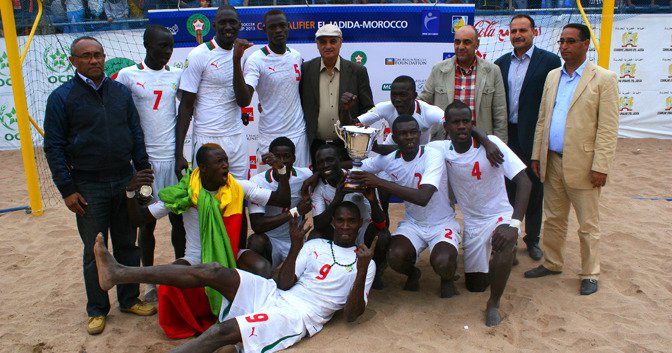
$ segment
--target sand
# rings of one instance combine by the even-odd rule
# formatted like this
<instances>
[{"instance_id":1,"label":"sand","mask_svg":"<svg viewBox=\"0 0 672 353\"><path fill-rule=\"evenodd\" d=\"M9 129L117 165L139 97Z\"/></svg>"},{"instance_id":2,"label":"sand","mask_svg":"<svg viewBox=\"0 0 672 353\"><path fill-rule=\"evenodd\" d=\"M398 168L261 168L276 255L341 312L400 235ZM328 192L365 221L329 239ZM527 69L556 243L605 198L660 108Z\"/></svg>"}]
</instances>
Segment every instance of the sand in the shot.
<instances>
[{"instance_id":1,"label":"sand","mask_svg":"<svg viewBox=\"0 0 672 353\"><path fill-rule=\"evenodd\" d=\"M500 351L507 352L671 352L672 340L672 203L661 198L672 198L672 141L648 139L634 140L621 139L612 171L601 201L602 231L600 292L587 297L578 296L579 255L575 216L570 217L565 269L562 275L538 279L523 279L523 272L538 265L519 249L520 264L513 270L500 306L504 321L496 328L484 326L484 311L488 293L468 293L462 277L457 284L460 294L452 299L438 299L438 278L432 271L425 252L418 263L423 273L420 292L402 292L403 277L388 268L384 276L387 287L381 291L372 291L366 312L354 323L347 323L340 313L316 336L302 341L289 350L299 352L434 352L443 351L480 352ZM86 334L85 297L81 264L81 241L76 230L74 215L61 205L49 208L41 218L14 211L0 216L0 352L163 352L183 343L165 337L155 317L143 318L119 312L113 289L111 295L112 307L105 332L96 337ZM0 152L4 170L0 178L0 208L27 205L27 195L19 152ZM158 223L156 264L171 262L172 256L167 219ZM394 227L403 213L403 205L394 205L391 209ZM219 351L231 352L230 346Z\"/></svg>"}]
</instances>

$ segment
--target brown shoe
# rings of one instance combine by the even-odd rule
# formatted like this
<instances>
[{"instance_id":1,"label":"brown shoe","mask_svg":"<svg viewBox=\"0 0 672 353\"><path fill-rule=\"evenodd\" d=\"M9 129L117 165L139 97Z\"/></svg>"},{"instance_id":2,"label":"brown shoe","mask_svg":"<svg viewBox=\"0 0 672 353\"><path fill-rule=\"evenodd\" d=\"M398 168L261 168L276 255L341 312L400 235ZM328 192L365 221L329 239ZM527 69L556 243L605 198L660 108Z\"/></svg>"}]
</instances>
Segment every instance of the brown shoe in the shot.
<instances>
[{"instance_id":1,"label":"brown shoe","mask_svg":"<svg viewBox=\"0 0 672 353\"><path fill-rule=\"evenodd\" d=\"M105 328L106 320L106 316L102 315L98 316L95 316L91 317L90 316L87 325L87 330L88 334L93 335L97 335L101 333L102 333Z\"/></svg>"},{"instance_id":2,"label":"brown shoe","mask_svg":"<svg viewBox=\"0 0 672 353\"><path fill-rule=\"evenodd\" d=\"M157 308L153 305L146 303L142 301L137 301L139 302L129 308L120 308L121 312L130 313L141 316L149 316L153 315L157 313Z\"/></svg>"}]
</instances>

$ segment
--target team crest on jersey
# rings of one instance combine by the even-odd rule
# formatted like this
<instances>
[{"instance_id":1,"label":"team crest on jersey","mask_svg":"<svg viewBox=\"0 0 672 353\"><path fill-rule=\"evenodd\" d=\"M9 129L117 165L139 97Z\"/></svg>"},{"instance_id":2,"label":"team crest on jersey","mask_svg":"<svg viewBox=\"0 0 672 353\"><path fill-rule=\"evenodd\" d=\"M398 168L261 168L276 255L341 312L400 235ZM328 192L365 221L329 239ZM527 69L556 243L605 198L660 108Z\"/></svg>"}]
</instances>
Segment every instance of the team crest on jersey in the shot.
<instances>
[{"instance_id":1,"label":"team crest on jersey","mask_svg":"<svg viewBox=\"0 0 672 353\"><path fill-rule=\"evenodd\" d=\"M171 90L176 91L177 91L177 83L175 82L171 82L170 84Z\"/></svg>"}]
</instances>

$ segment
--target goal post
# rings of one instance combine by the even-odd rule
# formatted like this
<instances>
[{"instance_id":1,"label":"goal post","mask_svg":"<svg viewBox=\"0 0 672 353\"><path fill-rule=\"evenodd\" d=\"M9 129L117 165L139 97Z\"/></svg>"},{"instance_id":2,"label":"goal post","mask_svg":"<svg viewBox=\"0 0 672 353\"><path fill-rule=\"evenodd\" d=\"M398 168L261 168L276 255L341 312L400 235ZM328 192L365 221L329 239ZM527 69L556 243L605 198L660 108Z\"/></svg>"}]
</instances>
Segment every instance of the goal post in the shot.
<instances>
[{"instance_id":1,"label":"goal post","mask_svg":"<svg viewBox=\"0 0 672 353\"><path fill-rule=\"evenodd\" d=\"M0 13L2 20L4 31L9 70L12 83L13 97L15 105L20 141L21 152L25 171L25 175L29 198L29 203L31 214L38 216L43 214L43 209L33 144L31 135L29 118L25 87L21 65L14 13L12 2L4 0L0 2Z\"/></svg>"},{"instance_id":2,"label":"goal post","mask_svg":"<svg viewBox=\"0 0 672 353\"><path fill-rule=\"evenodd\" d=\"M615 4L615 0L603 0L602 16L601 20L599 48L598 65L608 70L610 61L611 43L613 27L613 23Z\"/></svg>"}]
</instances>

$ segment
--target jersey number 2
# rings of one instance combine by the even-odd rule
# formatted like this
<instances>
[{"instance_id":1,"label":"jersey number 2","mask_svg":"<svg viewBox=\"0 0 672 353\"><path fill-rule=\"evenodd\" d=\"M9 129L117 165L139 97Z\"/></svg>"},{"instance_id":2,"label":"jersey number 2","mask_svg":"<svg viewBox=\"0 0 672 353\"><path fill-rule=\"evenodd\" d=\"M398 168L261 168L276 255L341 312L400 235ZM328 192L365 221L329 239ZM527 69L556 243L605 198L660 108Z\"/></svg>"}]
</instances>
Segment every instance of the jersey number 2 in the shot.
<instances>
[{"instance_id":1,"label":"jersey number 2","mask_svg":"<svg viewBox=\"0 0 672 353\"><path fill-rule=\"evenodd\" d=\"M297 73L296 80L296 81L300 81L301 77L301 74L298 64L294 64L294 68L296 75Z\"/></svg>"},{"instance_id":2,"label":"jersey number 2","mask_svg":"<svg viewBox=\"0 0 672 353\"><path fill-rule=\"evenodd\" d=\"M481 180L481 173L479 165L479 163L478 161L474 164L471 175L477 178L477 180Z\"/></svg>"},{"instance_id":3,"label":"jersey number 2","mask_svg":"<svg viewBox=\"0 0 672 353\"><path fill-rule=\"evenodd\" d=\"M161 100L162 95L162 91L160 90L155 90L152 92L156 95L156 99L153 108L153 110L158 110L159 105Z\"/></svg>"}]
</instances>

